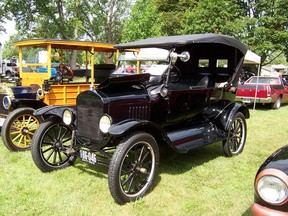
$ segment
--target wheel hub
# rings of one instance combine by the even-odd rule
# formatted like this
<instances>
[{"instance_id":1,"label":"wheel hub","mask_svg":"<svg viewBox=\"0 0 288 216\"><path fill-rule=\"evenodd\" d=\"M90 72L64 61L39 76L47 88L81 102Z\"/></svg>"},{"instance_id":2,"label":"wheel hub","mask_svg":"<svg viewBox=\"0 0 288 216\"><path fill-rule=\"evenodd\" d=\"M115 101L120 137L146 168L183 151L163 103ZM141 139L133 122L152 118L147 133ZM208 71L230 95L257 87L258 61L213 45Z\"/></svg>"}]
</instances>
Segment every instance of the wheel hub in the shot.
<instances>
[{"instance_id":1,"label":"wheel hub","mask_svg":"<svg viewBox=\"0 0 288 216\"><path fill-rule=\"evenodd\" d=\"M29 131L30 130L26 127L23 127L21 131L22 135L27 135Z\"/></svg>"},{"instance_id":2,"label":"wheel hub","mask_svg":"<svg viewBox=\"0 0 288 216\"><path fill-rule=\"evenodd\" d=\"M54 148L57 149L62 147L62 142L61 141L57 139L57 140L54 141Z\"/></svg>"}]
</instances>

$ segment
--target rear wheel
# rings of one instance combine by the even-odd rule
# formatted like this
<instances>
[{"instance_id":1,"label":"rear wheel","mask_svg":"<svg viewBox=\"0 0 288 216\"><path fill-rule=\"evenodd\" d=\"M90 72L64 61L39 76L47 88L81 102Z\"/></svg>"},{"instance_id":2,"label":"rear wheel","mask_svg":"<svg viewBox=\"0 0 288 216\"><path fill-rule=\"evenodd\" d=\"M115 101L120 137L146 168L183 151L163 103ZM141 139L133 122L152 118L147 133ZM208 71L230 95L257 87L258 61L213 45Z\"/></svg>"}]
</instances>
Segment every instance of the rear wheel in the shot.
<instances>
[{"instance_id":1,"label":"rear wheel","mask_svg":"<svg viewBox=\"0 0 288 216\"><path fill-rule=\"evenodd\" d=\"M229 129L228 134L227 140L224 140L223 143L224 154L229 157L239 154L242 152L245 144L246 138L247 129L246 122L244 115L240 112L238 112L234 117Z\"/></svg>"},{"instance_id":2,"label":"rear wheel","mask_svg":"<svg viewBox=\"0 0 288 216\"><path fill-rule=\"evenodd\" d=\"M32 138L35 131L38 127L41 122L42 122L42 118L37 116L34 116L33 113L35 110L32 108L27 107L23 108L19 108L9 113L2 127L1 135L3 140L4 145L10 150L13 151L21 151L26 150L30 148L32 142Z\"/></svg>"},{"instance_id":3,"label":"rear wheel","mask_svg":"<svg viewBox=\"0 0 288 216\"><path fill-rule=\"evenodd\" d=\"M279 109L281 106L281 97L278 97L278 98L272 106L273 109Z\"/></svg>"},{"instance_id":4,"label":"rear wheel","mask_svg":"<svg viewBox=\"0 0 288 216\"><path fill-rule=\"evenodd\" d=\"M108 177L109 187L112 196L118 204L124 204L131 201L134 201L148 193L152 188L155 182L156 177L158 172L159 160L159 150L157 144L155 140L150 134L144 133L136 133L138 134L133 134L125 139L117 147L112 157L109 167Z\"/></svg>"},{"instance_id":5,"label":"rear wheel","mask_svg":"<svg viewBox=\"0 0 288 216\"><path fill-rule=\"evenodd\" d=\"M31 147L31 151L32 157L34 161L38 168L44 172L48 172L59 169L64 168L73 164L76 160L76 156L71 156L66 153L66 151L71 143L72 131L69 127L62 122L61 119L54 117L56 118L49 118L44 121L39 127L35 133L33 139Z\"/></svg>"}]
</instances>

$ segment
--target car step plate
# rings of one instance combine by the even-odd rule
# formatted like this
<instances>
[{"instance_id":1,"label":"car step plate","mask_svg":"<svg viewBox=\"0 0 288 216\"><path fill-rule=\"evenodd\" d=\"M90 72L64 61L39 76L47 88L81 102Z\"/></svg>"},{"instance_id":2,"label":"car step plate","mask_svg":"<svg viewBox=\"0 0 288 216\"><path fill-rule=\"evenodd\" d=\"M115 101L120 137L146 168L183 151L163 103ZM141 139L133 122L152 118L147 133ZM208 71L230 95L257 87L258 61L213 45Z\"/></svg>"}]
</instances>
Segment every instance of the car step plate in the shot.
<instances>
[{"instance_id":1,"label":"car step plate","mask_svg":"<svg viewBox=\"0 0 288 216\"><path fill-rule=\"evenodd\" d=\"M92 164L96 164L97 162L97 158L95 153L85 150L81 149L80 152L80 159L85 162Z\"/></svg>"}]
</instances>

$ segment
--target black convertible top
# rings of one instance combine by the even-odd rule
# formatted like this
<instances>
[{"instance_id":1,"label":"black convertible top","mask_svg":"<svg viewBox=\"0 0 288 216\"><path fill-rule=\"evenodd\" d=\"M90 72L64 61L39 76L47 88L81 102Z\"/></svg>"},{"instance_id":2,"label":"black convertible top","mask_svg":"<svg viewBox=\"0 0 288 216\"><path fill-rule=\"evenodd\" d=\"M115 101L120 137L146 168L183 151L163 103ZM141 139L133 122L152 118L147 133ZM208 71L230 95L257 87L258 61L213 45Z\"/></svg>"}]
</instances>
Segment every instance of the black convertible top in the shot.
<instances>
[{"instance_id":1,"label":"black convertible top","mask_svg":"<svg viewBox=\"0 0 288 216\"><path fill-rule=\"evenodd\" d=\"M155 38L149 38L132 42L121 44L114 45L114 47L119 49L136 48L147 48L152 47L159 48L168 49L185 46L185 45L201 43L217 43L226 45L234 47L241 51L244 55L246 54L247 50L247 46L236 39L234 37L225 35L208 33L206 34L195 34L185 35L167 36Z\"/></svg>"}]
</instances>

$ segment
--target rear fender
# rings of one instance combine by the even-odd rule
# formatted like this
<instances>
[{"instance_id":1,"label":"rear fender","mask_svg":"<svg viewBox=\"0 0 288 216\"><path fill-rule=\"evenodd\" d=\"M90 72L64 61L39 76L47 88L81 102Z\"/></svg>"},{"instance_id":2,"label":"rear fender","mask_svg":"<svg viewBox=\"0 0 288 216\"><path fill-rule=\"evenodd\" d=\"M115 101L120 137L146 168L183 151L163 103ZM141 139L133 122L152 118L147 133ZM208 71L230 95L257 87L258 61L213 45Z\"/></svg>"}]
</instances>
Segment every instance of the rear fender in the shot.
<instances>
[{"instance_id":1,"label":"rear fender","mask_svg":"<svg viewBox=\"0 0 288 216\"><path fill-rule=\"evenodd\" d=\"M235 102L233 103L232 103L223 110L222 110L221 114L217 117L216 122L217 122L219 127L220 127L226 131L228 131L229 128L233 120L233 117L239 112L243 113L246 119L250 117L249 109L244 105L244 104Z\"/></svg>"},{"instance_id":2,"label":"rear fender","mask_svg":"<svg viewBox=\"0 0 288 216\"><path fill-rule=\"evenodd\" d=\"M69 107L61 106L46 106L36 110L36 111L32 114L36 116L40 115L46 118L49 116L57 116L61 118L62 118L63 112L64 110L69 109L74 115L75 117L76 113L75 109Z\"/></svg>"}]
</instances>

